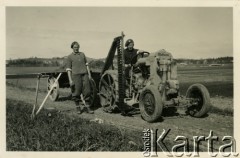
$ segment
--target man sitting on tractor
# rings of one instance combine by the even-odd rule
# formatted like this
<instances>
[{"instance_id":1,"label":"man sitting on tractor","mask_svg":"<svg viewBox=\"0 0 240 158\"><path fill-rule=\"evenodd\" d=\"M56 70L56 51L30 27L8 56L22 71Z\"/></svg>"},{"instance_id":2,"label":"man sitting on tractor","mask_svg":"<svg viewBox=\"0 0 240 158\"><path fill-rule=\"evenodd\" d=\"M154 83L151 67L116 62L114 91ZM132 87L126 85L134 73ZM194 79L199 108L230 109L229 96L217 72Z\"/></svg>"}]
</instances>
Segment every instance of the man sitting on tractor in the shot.
<instances>
[{"instance_id":1,"label":"man sitting on tractor","mask_svg":"<svg viewBox=\"0 0 240 158\"><path fill-rule=\"evenodd\" d=\"M130 77L130 74L131 64L135 64L137 61L136 55L139 53L143 52L142 50L136 49L134 47L134 41L132 39L128 39L125 44L126 49L124 49L124 53L125 67L125 75L126 73L125 77L128 78Z\"/></svg>"},{"instance_id":2,"label":"man sitting on tractor","mask_svg":"<svg viewBox=\"0 0 240 158\"><path fill-rule=\"evenodd\" d=\"M138 49L134 49L134 41L132 39L128 39L125 44L126 49L124 49L125 65L125 67L129 67L131 66L132 58L137 55L138 51Z\"/></svg>"}]
</instances>

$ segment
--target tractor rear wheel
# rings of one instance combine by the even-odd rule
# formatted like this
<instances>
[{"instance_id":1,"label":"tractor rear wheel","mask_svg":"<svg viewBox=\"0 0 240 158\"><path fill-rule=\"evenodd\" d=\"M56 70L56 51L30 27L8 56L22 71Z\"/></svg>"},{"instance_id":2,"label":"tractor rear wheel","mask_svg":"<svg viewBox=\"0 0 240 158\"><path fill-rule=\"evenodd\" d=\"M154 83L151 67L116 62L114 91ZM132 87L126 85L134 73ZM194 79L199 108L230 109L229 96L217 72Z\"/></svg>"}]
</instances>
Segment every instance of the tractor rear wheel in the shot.
<instances>
[{"instance_id":1,"label":"tractor rear wheel","mask_svg":"<svg viewBox=\"0 0 240 158\"><path fill-rule=\"evenodd\" d=\"M58 99L59 95L59 82L57 81L55 85L54 83L56 79L56 78L52 76L50 77L49 77L47 81L48 83L47 82L48 87L47 85L47 90L50 91L51 87L54 86L54 87L49 96L49 97L52 101L56 101Z\"/></svg>"},{"instance_id":2,"label":"tractor rear wheel","mask_svg":"<svg viewBox=\"0 0 240 158\"><path fill-rule=\"evenodd\" d=\"M115 110L116 110L117 106L116 104L117 100L117 87L116 76L113 74L105 73L101 78L99 85L99 97L101 106L104 108L104 111L111 112Z\"/></svg>"},{"instance_id":3,"label":"tractor rear wheel","mask_svg":"<svg viewBox=\"0 0 240 158\"><path fill-rule=\"evenodd\" d=\"M210 97L209 93L207 89L204 85L200 84L192 84L188 89L186 95L187 98L191 98L197 100L195 104L189 107L188 108L187 113L192 116L195 117L201 117L205 115L209 110L211 105L210 101Z\"/></svg>"},{"instance_id":4,"label":"tractor rear wheel","mask_svg":"<svg viewBox=\"0 0 240 158\"><path fill-rule=\"evenodd\" d=\"M162 113L163 105L162 101L161 96L157 88L152 85L145 87L140 95L139 104L141 114L144 120L145 120L148 122L153 122L160 118L160 117Z\"/></svg>"}]
</instances>

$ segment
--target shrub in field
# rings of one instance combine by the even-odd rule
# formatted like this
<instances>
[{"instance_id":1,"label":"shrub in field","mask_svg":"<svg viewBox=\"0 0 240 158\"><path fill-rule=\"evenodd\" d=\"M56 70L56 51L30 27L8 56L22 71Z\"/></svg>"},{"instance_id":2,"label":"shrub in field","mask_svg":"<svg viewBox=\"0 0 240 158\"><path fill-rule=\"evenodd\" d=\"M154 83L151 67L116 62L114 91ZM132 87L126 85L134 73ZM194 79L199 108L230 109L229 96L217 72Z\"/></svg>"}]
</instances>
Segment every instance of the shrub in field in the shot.
<instances>
[{"instance_id":1,"label":"shrub in field","mask_svg":"<svg viewBox=\"0 0 240 158\"><path fill-rule=\"evenodd\" d=\"M39 115L33 120L30 119L31 110L31 106L23 102L11 100L7 100L7 111L6 134L7 138L6 142L8 151L141 151L142 145L141 132L137 133L128 133L127 131L121 130L113 126L102 124L101 125L84 119L78 118L70 118L69 116L59 113L55 113L49 117L49 111L43 109ZM137 143L133 146L129 141L133 141Z\"/></svg>"}]
</instances>

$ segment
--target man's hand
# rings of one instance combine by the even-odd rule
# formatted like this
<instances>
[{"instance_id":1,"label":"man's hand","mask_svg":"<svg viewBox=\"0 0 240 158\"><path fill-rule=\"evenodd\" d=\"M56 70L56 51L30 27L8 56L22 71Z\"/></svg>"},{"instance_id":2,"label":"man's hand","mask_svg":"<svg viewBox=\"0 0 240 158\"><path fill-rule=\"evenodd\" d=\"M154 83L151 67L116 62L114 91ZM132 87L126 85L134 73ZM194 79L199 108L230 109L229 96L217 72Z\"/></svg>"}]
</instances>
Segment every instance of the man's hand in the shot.
<instances>
[{"instance_id":1,"label":"man's hand","mask_svg":"<svg viewBox=\"0 0 240 158\"><path fill-rule=\"evenodd\" d=\"M70 81L69 83L71 88L72 87L75 85L73 81Z\"/></svg>"},{"instance_id":2,"label":"man's hand","mask_svg":"<svg viewBox=\"0 0 240 158\"><path fill-rule=\"evenodd\" d=\"M146 51L143 50L138 50L137 53L142 53Z\"/></svg>"},{"instance_id":3,"label":"man's hand","mask_svg":"<svg viewBox=\"0 0 240 158\"><path fill-rule=\"evenodd\" d=\"M75 85L73 81L72 80L69 82L71 91L73 94L75 90Z\"/></svg>"},{"instance_id":4,"label":"man's hand","mask_svg":"<svg viewBox=\"0 0 240 158\"><path fill-rule=\"evenodd\" d=\"M125 67L131 67L131 64L125 64Z\"/></svg>"}]
</instances>

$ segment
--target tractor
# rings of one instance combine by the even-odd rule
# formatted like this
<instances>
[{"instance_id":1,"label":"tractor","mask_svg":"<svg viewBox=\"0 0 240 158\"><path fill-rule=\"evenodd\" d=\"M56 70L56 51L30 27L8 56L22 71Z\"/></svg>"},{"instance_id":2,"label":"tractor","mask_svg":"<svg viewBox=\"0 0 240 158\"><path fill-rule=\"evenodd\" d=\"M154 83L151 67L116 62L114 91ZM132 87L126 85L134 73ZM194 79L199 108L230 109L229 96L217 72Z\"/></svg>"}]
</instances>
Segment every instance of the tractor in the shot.
<instances>
[{"instance_id":1,"label":"tractor","mask_svg":"<svg viewBox=\"0 0 240 158\"><path fill-rule=\"evenodd\" d=\"M179 90L180 86L177 77L177 64L172 55L172 54L163 49L160 50L153 53L145 52L138 53L133 59L137 59L137 63L132 63L131 66L129 78L126 77L124 63L124 53L123 51L124 35L122 32L122 35L114 38L102 71L99 84L99 95L100 103L103 108L117 108L124 104L131 107L138 108L141 114L142 118L148 122L156 122L162 115L163 109L168 108L184 108L186 113L194 117L203 117L209 110L211 104L209 92L205 86L201 84L194 84L189 87L186 93L186 96L181 96Z\"/></svg>"}]
</instances>

